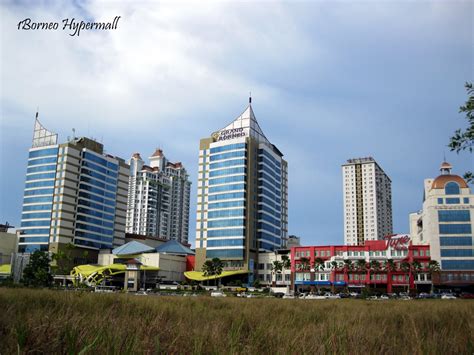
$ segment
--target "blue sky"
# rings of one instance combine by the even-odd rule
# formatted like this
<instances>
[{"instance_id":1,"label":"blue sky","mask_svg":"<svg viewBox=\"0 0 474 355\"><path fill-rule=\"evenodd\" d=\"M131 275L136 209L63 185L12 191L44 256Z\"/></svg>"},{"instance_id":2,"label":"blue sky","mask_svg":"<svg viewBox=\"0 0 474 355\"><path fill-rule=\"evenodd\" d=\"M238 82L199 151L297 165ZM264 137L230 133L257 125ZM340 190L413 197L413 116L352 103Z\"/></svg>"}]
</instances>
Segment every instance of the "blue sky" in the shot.
<instances>
[{"instance_id":1,"label":"blue sky","mask_svg":"<svg viewBox=\"0 0 474 355\"><path fill-rule=\"evenodd\" d=\"M444 152L458 174L474 167L473 155L451 153L446 146L453 131L466 125L457 108L466 100L464 82L474 80L474 7L472 1L458 1L274 2L200 2L199 7L183 2L19 2L6 2L0 4L1 57L0 118L0 221L19 225L27 155L31 140L35 112L39 105L40 120L48 129L58 132L62 143L76 129L76 135L91 136L103 142L108 153L128 159L134 151L148 157L159 146L171 161L183 161L193 180L190 241L194 242L197 167L199 139L224 126L243 111L252 91L254 112L266 136L284 153L289 165L289 232L301 236L304 244L343 244L343 222L341 165L349 158L372 156L392 179L394 232L408 232L408 213L421 209L423 178L436 177ZM120 15L118 30L103 32L81 32L80 37L70 37L67 31L17 31L18 22L28 17L37 22L54 21L70 18L109 21Z\"/></svg>"}]
</instances>

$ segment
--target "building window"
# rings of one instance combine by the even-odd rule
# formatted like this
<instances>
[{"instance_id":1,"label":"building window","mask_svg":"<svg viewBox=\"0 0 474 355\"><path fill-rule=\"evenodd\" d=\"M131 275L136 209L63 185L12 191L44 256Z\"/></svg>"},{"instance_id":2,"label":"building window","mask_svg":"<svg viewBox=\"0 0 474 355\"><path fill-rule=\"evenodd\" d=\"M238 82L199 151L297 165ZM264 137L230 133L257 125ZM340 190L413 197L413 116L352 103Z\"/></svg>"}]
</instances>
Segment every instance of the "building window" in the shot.
<instances>
[{"instance_id":1,"label":"building window","mask_svg":"<svg viewBox=\"0 0 474 355\"><path fill-rule=\"evenodd\" d=\"M445 186L445 194L448 195L456 195L460 194L460 190L459 186L456 182L450 181L452 182L448 182Z\"/></svg>"},{"instance_id":2,"label":"building window","mask_svg":"<svg viewBox=\"0 0 474 355\"><path fill-rule=\"evenodd\" d=\"M458 204L460 203L460 199L458 198L446 198L446 204Z\"/></svg>"},{"instance_id":3,"label":"building window","mask_svg":"<svg viewBox=\"0 0 474 355\"><path fill-rule=\"evenodd\" d=\"M469 199L470 198L466 197L464 198L463 199L463 200L465 204L469 204Z\"/></svg>"},{"instance_id":4,"label":"building window","mask_svg":"<svg viewBox=\"0 0 474 355\"><path fill-rule=\"evenodd\" d=\"M471 234L472 231L471 224L439 224L439 233L442 234Z\"/></svg>"},{"instance_id":5,"label":"building window","mask_svg":"<svg viewBox=\"0 0 474 355\"><path fill-rule=\"evenodd\" d=\"M442 210L438 211L438 218L440 222L466 222L470 221L470 214L469 210Z\"/></svg>"},{"instance_id":6,"label":"building window","mask_svg":"<svg viewBox=\"0 0 474 355\"><path fill-rule=\"evenodd\" d=\"M439 204L443 204L443 198L439 198L437 199L438 203Z\"/></svg>"}]
</instances>

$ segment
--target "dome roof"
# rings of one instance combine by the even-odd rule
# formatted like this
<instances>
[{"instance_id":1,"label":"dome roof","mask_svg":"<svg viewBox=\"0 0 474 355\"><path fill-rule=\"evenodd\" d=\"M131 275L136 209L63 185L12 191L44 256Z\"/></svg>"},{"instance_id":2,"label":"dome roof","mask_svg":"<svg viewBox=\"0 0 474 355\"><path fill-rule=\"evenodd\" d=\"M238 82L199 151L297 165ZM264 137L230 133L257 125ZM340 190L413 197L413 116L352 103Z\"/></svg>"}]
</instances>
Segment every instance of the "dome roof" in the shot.
<instances>
[{"instance_id":1,"label":"dome roof","mask_svg":"<svg viewBox=\"0 0 474 355\"><path fill-rule=\"evenodd\" d=\"M449 182L456 182L460 187L461 188L468 188L468 186L464 179L457 175L453 175L449 174L450 175L441 175L439 176L435 179L434 180L432 184L432 189L444 189L446 184Z\"/></svg>"},{"instance_id":2,"label":"dome roof","mask_svg":"<svg viewBox=\"0 0 474 355\"><path fill-rule=\"evenodd\" d=\"M445 161L441 164L441 168L452 168L452 165L449 163Z\"/></svg>"}]
</instances>

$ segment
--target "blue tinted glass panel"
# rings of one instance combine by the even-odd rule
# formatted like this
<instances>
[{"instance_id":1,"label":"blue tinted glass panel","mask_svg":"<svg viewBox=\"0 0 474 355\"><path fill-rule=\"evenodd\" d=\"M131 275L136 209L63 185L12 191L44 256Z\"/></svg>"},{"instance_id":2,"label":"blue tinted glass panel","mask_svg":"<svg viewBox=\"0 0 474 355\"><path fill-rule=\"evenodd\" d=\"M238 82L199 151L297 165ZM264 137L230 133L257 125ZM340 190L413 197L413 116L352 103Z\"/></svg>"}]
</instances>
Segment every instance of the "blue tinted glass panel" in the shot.
<instances>
[{"instance_id":1,"label":"blue tinted glass panel","mask_svg":"<svg viewBox=\"0 0 474 355\"><path fill-rule=\"evenodd\" d=\"M463 197L463 201L465 204L469 204L469 198L465 197L464 199Z\"/></svg>"},{"instance_id":2,"label":"blue tinted glass panel","mask_svg":"<svg viewBox=\"0 0 474 355\"><path fill-rule=\"evenodd\" d=\"M208 230L207 235L209 238L216 237L238 236L244 236L245 234L245 229L241 228L243 229L232 229L212 230Z\"/></svg>"},{"instance_id":3,"label":"blue tinted glass panel","mask_svg":"<svg viewBox=\"0 0 474 355\"><path fill-rule=\"evenodd\" d=\"M440 245L443 246L468 246L472 245L472 237L470 236L468 237L440 237Z\"/></svg>"},{"instance_id":4,"label":"blue tinted glass panel","mask_svg":"<svg viewBox=\"0 0 474 355\"><path fill-rule=\"evenodd\" d=\"M441 257L469 257L473 256L473 250L471 249L441 249Z\"/></svg>"},{"instance_id":5,"label":"blue tinted glass panel","mask_svg":"<svg viewBox=\"0 0 474 355\"><path fill-rule=\"evenodd\" d=\"M439 204L443 204L443 198L439 198L437 199L438 203Z\"/></svg>"},{"instance_id":6,"label":"blue tinted glass panel","mask_svg":"<svg viewBox=\"0 0 474 355\"><path fill-rule=\"evenodd\" d=\"M97 164L87 161L83 161L82 164L85 167L94 170L103 174L109 176L116 178L117 178L118 174L117 173L113 171L103 167Z\"/></svg>"},{"instance_id":7,"label":"blue tinted glass panel","mask_svg":"<svg viewBox=\"0 0 474 355\"><path fill-rule=\"evenodd\" d=\"M245 184L235 184L231 185L227 185L212 187L209 188L209 193L221 192L237 190L244 190L245 188Z\"/></svg>"},{"instance_id":8,"label":"blue tinted glass panel","mask_svg":"<svg viewBox=\"0 0 474 355\"><path fill-rule=\"evenodd\" d=\"M245 173L245 168L243 167L238 167L234 168L230 168L213 171L210 172L209 175L211 177L223 176L228 175L238 174Z\"/></svg>"},{"instance_id":9,"label":"blue tinted glass panel","mask_svg":"<svg viewBox=\"0 0 474 355\"><path fill-rule=\"evenodd\" d=\"M40 157L53 155L57 155L58 153L58 148L47 148L49 149L44 149L32 151L29 152L29 158L35 158Z\"/></svg>"},{"instance_id":10,"label":"blue tinted glass panel","mask_svg":"<svg viewBox=\"0 0 474 355\"><path fill-rule=\"evenodd\" d=\"M48 243L49 241L49 237L20 237L19 239L19 243Z\"/></svg>"},{"instance_id":11,"label":"blue tinted glass panel","mask_svg":"<svg viewBox=\"0 0 474 355\"><path fill-rule=\"evenodd\" d=\"M47 165L43 166L31 167L27 168L27 173L34 173L50 171L54 171L56 170L56 166L55 164L53 165Z\"/></svg>"},{"instance_id":12,"label":"blue tinted glass panel","mask_svg":"<svg viewBox=\"0 0 474 355\"><path fill-rule=\"evenodd\" d=\"M446 198L446 204L458 204L460 203L460 199L458 198Z\"/></svg>"},{"instance_id":13,"label":"blue tinted glass panel","mask_svg":"<svg viewBox=\"0 0 474 355\"><path fill-rule=\"evenodd\" d=\"M225 227L240 226L244 226L245 221L244 220L244 219L237 218L235 219L222 220L210 221L208 223L208 228Z\"/></svg>"},{"instance_id":14,"label":"blue tinted glass panel","mask_svg":"<svg viewBox=\"0 0 474 355\"><path fill-rule=\"evenodd\" d=\"M212 211L208 213L208 218L211 219L215 218L232 217L236 217L243 216L245 215L245 211L242 207L242 209L232 209L226 210Z\"/></svg>"},{"instance_id":15,"label":"blue tinted glass panel","mask_svg":"<svg viewBox=\"0 0 474 355\"><path fill-rule=\"evenodd\" d=\"M216 163L212 163L210 164L210 168L211 170L216 169L227 167L243 165L245 165L245 159L233 159L235 160L230 160L223 162Z\"/></svg>"},{"instance_id":16,"label":"blue tinted glass panel","mask_svg":"<svg viewBox=\"0 0 474 355\"><path fill-rule=\"evenodd\" d=\"M78 200L78 205L83 206L91 207L92 208L103 211L113 214L115 213L115 210L112 208L105 206L101 204L85 200L81 199Z\"/></svg>"},{"instance_id":17,"label":"blue tinted glass panel","mask_svg":"<svg viewBox=\"0 0 474 355\"><path fill-rule=\"evenodd\" d=\"M115 206L115 202L92 194L90 194L86 192L80 191L79 193L79 197L83 197L94 201L106 204L110 206Z\"/></svg>"},{"instance_id":18,"label":"blue tinted glass panel","mask_svg":"<svg viewBox=\"0 0 474 355\"><path fill-rule=\"evenodd\" d=\"M44 251L48 251L48 244L30 244L28 245L19 245L18 250L21 253L32 253L37 250Z\"/></svg>"},{"instance_id":19,"label":"blue tinted glass panel","mask_svg":"<svg viewBox=\"0 0 474 355\"><path fill-rule=\"evenodd\" d=\"M50 220L42 220L40 221L25 221L21 222L21 227L39 226L50 226Z\"/></svg>"},{"instance_id":20,"label":"blue tinted glass panel","mask_svg":"<svg viewBox=\"0 0 474 355\"><path fill-rule=\"evenodd\" d=\"M24 206L22 210L25 211L36 211L47 210L51 210L52 206L52 204L45 204L41 205L34 205Z\"/></svg>"},{"instance_id":21,"label":"blue tinted glass panel","mask_svg":"<svg viewBox=\"0 0 474 355\"><path fill-rule=\"evenodd\" d=\"M116 171L118 170L118 165L108 161L105 159L97 156L89 152L84 152L84 158L90 160L103 166L113 170Z\"/></svg>"},{"instance_id":22,"label":"blue tinted glass panel","mask_svg":"<svg viewBox=\"0 0 474 355\"><path fill-rule=\"evenodd\" d=\"M46 164L56 163L57 157L51 157L47 158L41 158L33 160L28 161L28 165L29 167L37 165Z\"/></svg>"},{"instance_id":23,"label":"blue tinted glass panel","mask_svg":"<svg viewBox=\"0 0 474 355\"><path fill-rule=\"evenodd\" d=\"M442 234L471 234L472 232L471 228L471 224L440 224L439 227L439 233Z\"/></svg>"},{"instance_id":24,"label":"blue tinted glass panel","mask_svg":"<svg viewBox=\"0 0 474 355\"><path fill-rule=\"evenodd\" d=\"M235 144L229 144L229 145L212 148L210 149L210 153L213 154L231 150L244 149L245 147L245 143L237 143Z\"/></svg>"},{"instance_id":25,"label":"blue tinted glass panel","mask_svg":"<svg viewBox=\"0 0 474 355\"><path fill-rule=\"evenodd\" d=\"M240 150L242 151L236 151L225 153L213 155L210 156L210 161L213 162L213 161L229 159L241 157L245 157L245 150Z\"/></svg>"},{"instance_id":26,"label":"blue tinted glass panel","mask_svg":"<svg viewBox=\"0 0 474 355\"><path fill-rule=\"evenodd\" d=\"M54 179L56 175L55 171L51 173L41 173L29 175L26 176L26 181L30 181L44 179Z\"/></svg>"},{"instance_id":27,"label":"blue tinted glass panel","mask_svg":"<svg viewBox=\"0 0 474 355\"><path fill-rule=\"evenodd\" d=\"M273 251L274 250L278 247L267 242L261 241L259 241L258 244L259 244L259 248L262 249Z\"/></svg>"},{"instance_id":28,"label":"blue tinted glass panel","mask_svg":"<svg viewBox=\"0 0 474 355\"><path fill-rule=\"evenodd\" d=\"M53 198L52 196L44 196L40 197L32 197L24 198L23 203L26 204L33 203L48 202L52 202Z\"/></svg>"},{"instance_id":29,"label":"blue tinted glass panel","mask_svg":"<svg viewBox=\"0 0 474 355\"><path fill-rule=\"evenodd\" d=\"M442 260L441 263L441 268L444 270L474 270L474 260Z\"/></svg>"},{"instance_id":30,"label":"blue tinted glass panel","mask_svg":"<svg viewBox=\"0 0 474 355\"><path fill-rule=\"evenodd\" d=\"M22 214L22 219L28 219L45 218L50 218L51 216L51 212L40 212L38 213L32 213Z\"/></svg>"},{"instance_id":31,"label":"blue tinted glass panel","mask_svg":"<svg viewBox=\"0 0 474 355\"><path fill-rule=\"evenodd\" d=\"M74 244L79 245L91 247L99 249L107 249L112 247L112 241L106 242L108 241L98 241L84 240L76 238L74 240Z\"/></svg>"},{"instance_id":32,"label":"blue tinted glass panel","mask_svg":"<svg viewBox=\"0 0 474 355\"><path fill-rule=\"evenodd\" d=\"M236 193L227 193L223 194L209 195L208 197L208 201L213 201L231 199L244 198L245 194L246 193L240 192Z\"/></svg>"},{"instance_id":33,"label":"blue tinted glass panel","mask_svg":"<svg viewBox=\"0 0 474 355\"><path fill-rule=\"evenodd\" d=\"M113 229L114 224L100 219L95 218L82 215L77 215L76 219L80 221L82 221L105 227Z\"/></svg>"},{"instance_id":34,"label":"blue tinted glass panel","mask_svg":"<svg viewBox=\"0 0 474 355\"><path fill-rule=\"evenodd\" d=\"M206 253L206 257L209 258L216 258L214 257L223 258L243 258L244 253L244 249L230 249L228 250L207 250Z\"/></svg>"},{"instance_id":35,"label":"blue tinted glass panel","mask_svg":"<svg viewBox=\"0 0 474 355\"><path fill-rule=\"evenodd\" d=\"M54 190L53 188L48 188L44 189L39 189L31 190L27 190L24 192L24 196L44 195L53 194Z\"/></svg>"},{"instance_id":36,"label":"blue tinted glass panel","mask_svg":"<svg viewBox=\"0 0 474 355\"><path fill-rule=\"evenodd\" d=\"M208 204L208 208L209 210L214 209L224 208L235 207L243 207L245 203L242 199L241 201L230 201L226 202L212 203Z\"/></svg>"},{"instance_id":37,"label":"blue tinted glass panel","mask_svg":"<svg viewBox=\"0 0 474 355\"><path fill-rule=\"evenodd\" d=\"M85 214L101 218L107 219L113 221L114 219L114 217L115 216L104 213L93 210L86 208L82 207L78 207L77 210L78 214L79 213Z\"/></svg>"},{"instance_id":38,"label":"blue tinted glass panel","mask_svg":"<svg viewBox=\"0 0 474 355\"><path fill-rule=\"evenodd\" d=\"M460 190L459 185L455 182L448 182L445 186L445 194L448 195L456 195L460 194Z\"/></svg>"},{"instance_id":39,"label":"blue tinted glass panel","mask_svg":"<svg viewBox=\"0 0 474 355\"><path fill-rule=\"evenodd\" d=\"M262 231L257 233L257 238L260 239L272 242L273 243L280 245L281 243L281 239L278 237L276 237L265 232Z\"/></svg>"},{"instance_id":40,"label":"blue tinted glass panel","mask_svg":"<svg viewBox=\"0 0 474 355\"><path fill-rule=\"evenodd\" d=\"M76 226L77 229L85 229L83 230L99 233L109 235L113 235L113 229L110 229L87 225L81 223L77 223Z\"/></svg>"},{"instance_id":41,"label":"blue tinted glass panel","mask_svg":"<svg viewBox=\"0 0 474 355\"><path fill-rule=\"evenodd\" d=\"M244 239L219 239L217 240L208 240L207 243L207 247L214 247L233 246L243 246L244 244Z\"/></svg>"},{"instance_id":42,"label":"blue tinted glass panel","mask_svg":"<svg viewBox=\"0 0 474 355\"><path fill-rule=\"evenodd\" d=\"M46 180L48 181L43 181L29 182L25 184L25 189L39 187L43 187L54 186L54 180Z\"/></svg>"},{"instance_id":43,"label":"blue tinted glass panel","mask_svg":"<svg viewBox=\"0 0 474 355\"><path fill-rule=\"evenodd\" d=\"M438 211L438 217L440 222L466 222L470 221L470 214L469 210L440 210L442 211Z\"/></svg>"},{"instance_id":44,"label":"blue tinted glass panel","mask_svg":"<svg viewBox=\"0 0 474 355\"><path fill-rule=\"evenodd\" d=\"M223 184L228 183L239 182L243 182L245 181L245 177L244 175L240 175L238 176L234 176L226 177L211 179L209 181L209 185Z\"/></svg>"},{"instance_id":45,"label":"blue tinted glass panel","mask_svg":"<svg viewBox=\"0 0 474 355\"><path fill-rule=\"evenodd\" d=\"M38 228L36 229L26 229L22 231L22 234L28 235L31 234L42 234L49 235L50 228Z\"/></svg>"}]
</instances>

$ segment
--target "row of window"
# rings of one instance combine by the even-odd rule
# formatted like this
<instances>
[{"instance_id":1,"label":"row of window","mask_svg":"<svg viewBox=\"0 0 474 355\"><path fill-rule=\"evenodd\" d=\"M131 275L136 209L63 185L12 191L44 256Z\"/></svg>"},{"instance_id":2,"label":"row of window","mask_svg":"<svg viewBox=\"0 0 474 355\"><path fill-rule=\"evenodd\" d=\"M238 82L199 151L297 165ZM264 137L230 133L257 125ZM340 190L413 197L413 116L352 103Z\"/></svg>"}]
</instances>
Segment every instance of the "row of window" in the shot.
<instances>
[{"instance_id":1,"label":"row of window","mask_svg":"<svg viewBox=\"0 0 474 355\"><path fill-rule=\"evenodd\" d=\"M471 224L439 224L439 233L442 234L470 234L472 233L472 229Z\"/></svg>"},{"instance_id":2,"label":"row of window","mask_svg":"<svg viewBox=\"0 0 474 355\"><path fill-rule=\"evenodd\" d=\"M245 240L243 239L218 239L216 240L208 240L207 243L207 247L216 247L235 246L243 246Z\"/></svg>"},{"instance_id":3,"label":"row of window","mask_svg":"<svg viewBox=\"0 0 474 355\"><path fill-rule=\"evenodd\" d=\"M55 171L50 173L36 173L31 175L27 175L26 177L26 181L30 181L46 179L54 179L56 175Z\"/></svg>"},{"instance_id":4,"label":"row of window","mask_svg":"<svg viewBox=\"0 0 474 355\"><path fill-rule=\"evenodd\" d=\"M116 178L118 177L118 173L117 172L110 169L108 169L96 164L89 161L83 160L82 162L82 166L93 170L97 172L99 172L105 175L111 177Z\"/></svg>"},{"instance_id":5,"label":"row of window","mask_svg":"<svg viewBox=\"0 0 474 355\"><path fill-rule=\"evenodd\" d=\"M245 205L245 201L241 200L239 201L231 201L214 203L210 203L208 206L208 208L209 210L214 209L226 208L237 207L242 207Z\"/></svg>"},{"instance_id":6,"label":"row of window","mask_svg":"<svg viewBox=\"0 0 474 355\"><path fill-rule=\"evenodd\" d=\"M263 149L259 149L259 154L264 156L268 158L273 164L279 168L281 168L281 162L273 157L272 155L265 150Z\"/></svg>"},{"instance_id":7,"label":"row of window","mask_svg":"<svg viewBox=\"0 0 474 355\"><path fill-rule=\"evenodd\" d=\"M29 159L41 157L50 156L57 156L58 154L58 148L48 148L44 149L32 151L29 152Z\"/></svg>"},{"instance_id":8,"label":"row of window","mask_svg":"<svg viewBox=\"0 0 474 355\"><path fill-rule=\"evenodd\" d=\"M77 223L76 226L77 229L82 229L88 231L94 232L107 235L113 235L113 229L110 229L87 225L81 223Z\"/></svg>"},{"instance_id":9,"label":"row of window","mask_svg":"<svg viewBox=\"0 0 474 355\"><path fill-rule=\"evenodd\" d=\"M74 240L74 244L79 245L90 247L98 249L108 249L112 247L113 246L112 241L108 242L103 241L99 242L95 242L90 240L86 240L75 238ZM79 238L81 236L77 234L80 232L76 232L76 234Z\"/></svg>"},{"instance_id":10,"label":"row of window","mask_svg":"<svg viewBox=\"0 0 474 355\"><path fill-rule=\"evenodd\" d=\"M28 167L30 167L38 165L56 163L57 161L57 157L49 157L47 158L42 158L28 161Z\"/></svg>"},{"instance_id":11,"label":"row of window","mask_svg":"<svg viewBox=\"0 0 474 355\"><path fill-rule=\"evenodd\" d=\"M104 190L100 188L99 188L84 184L81 183L79 186L79 189L88 191L94 193L94 194L102 196L115 200L116 195L115 194Z\"/></svg>"},{"instance_id":12,"label":"row of window","mask_svg":"<svg viewBox=\"0 0 474 355\"><path fill-rule=\"evenodd\" d=\"M233 237L241 236L245 236L245 229L241 228L237 229L230 229L214 230L210 230L206 233L208 238L217 237L226 237L235 236Z\"/></svg>"},{"instance_id":13,"label":"row of window","mask_svg":"<svg viewBox=\"0 0 474 355\"><path fill-rule=\"evenodd\" d=\"M469 257L473 256L473 249L442 249L440 250L441 254L441 257Z\"/></svg>"},{"instance_id":14,"label":"row of window","mask_svg":"<svg viewBox=\"0 0 474 355\"><path fill-rule=\"evenodd\" d=\"M263 204L259 204L258 206L258 210L260 211L264 211L272 215L276 218L279 219L281 218L281 214L273 209L268 207L267 206Z\"/></svg>"},{"instance_id":15,"label":"row of window","mask_svg":"<svg viewBox=\"0 0 474 355\"><path fill-rule=\"evenodd\" d=\"M22 220L27 219L33 219L50 218L51 216L51 212L37 212L39 213L34 213L22 214Z\"/></svg>"},{"instance_id":16,"label":"row of window","mask_svg":"<svg viewBox=\"0 0 474 355\"><path fill-rule=\"evenodd\" d=\"M49 243L49 237L20 237L19 239L19 243Z\"/></svg>"},{"instance_id":17,"label":"row of window","mask_svg":"<svg viewBox=\"0 0 474 355\"><path fill-rule=\"evenodd\" d=\"M444 198L438 198L438 204L444 204L442 203L449 204L459 204L461 203L461 199L459 198L448 198L442 199ZM469 204L469 199L468 197L464 197L463 200L464 204Z\"/></svg>"},{"instance_id":18,"label":"row of window","mask_svg":"<svg viewBox=\"0 0 474 355\"><path fill-rule=\"evenodd\" d=\"M27 174L34 173L45 172L52 171L56 171L56 164L52 164L54 165L48 165L32 167L27 168Z\"/></svg>"},{"instance_id":19,"label":"row of window","mask_svg":"<svg viewBox=\"0 0 474 355\"><path fill-rule=\"evenodd\" d=\"M258 232L257 233L257 239L261 239L264 240L269 241L278 245L281 245L281 239L279 238L262 231Z\"/></svg>"},{"instance_id":20,"label":"row of window","mask_svg":"<svg viewBox=\"0 0 474 355\"><path fill-rule=\"evenodd\" d=\"M244 190L245 188L245 184L234 184L232 185L227 185L212 187L209 188L209 193L224 192L229 191L240 190Z\"/></svg>"},{"instance_id":21,"label":"row of window","mask_svg":"<svg viewBox=\"0 0 474 355\"><path fill-rule=\"evenodd\" d=\"M259 220L267 222L272 224L278 227L280 227L281 223L279 219L276 219L270 216L265 213L258 213L258 218Z\"/></svg>"},{"instance_id":22,"label":"row of window","mask_svg":"<svg viewBox=\"0 0 474 355\"><path fill-rule=\"evenodd\" d=\"M245 159L232 159L234 160L223 161L225 162L211 163L210 166L210 170L218 169L220 168L231 167L236 166L245 165Z\"/></svg>"},{"instance_id":23,"label":"row of window","mask_svg":"<svg viewBox=\"0 0 474 355\"><path fill-rule=\"evenodd\" d=\"M221 220L209 221L208 224L208 228L226 227L239 226L243 226L245 225L245 221L242 217L242 219L237 219Z\"/></svg>"},{"instance_id":24,"label":"row of window","mask_svg":"<svg viewBox=\"0 0 474 355\"><path fill-rule=\"evenodd\" d=\"M231 144L223 146L210 148L210 154L213 154L231 150L245 149L246 145L245 143L234 143L236 144Z\"/></svg>"},{"instance_id":25,"label":"row of window","mask_svg":"<svg viewBox=\"0 0 474 355\"><path fill-rule=\"evenodd\" d=\"M83 167L82 169L81 167L81 175L87 175L106 182L110 184L115 185L116 183L116 178L114 178L108 177L89 169Z\"/></svg>"},{"instance_id":26,"label":"row of window","mask_svg":"<svg viewBox=\"0 0 474 355\"><path fill-rule=\"evenodd\" d=\"M37 227L46 226L50 226L51 221L49 220L40 220L38 221L25 221L21 222L21 227L33 227L33 226Z\"/></svg>"},{"instance_id":27,"label":"row of window","mask_svg":"<svg viewBox=\"0 0 474 355\"><path fill-rule=\"evenodd\" d=\"M235 175L237 176L232 176L216 178L212 179L209 180L209 185L213 185L230 183L239 182L244 182L245 180L245 175Z\"/></svg>"},{"instance_id":28,"label":"row of window","mask_svg":"<svg viewBox=\"0 0 474 355\"><path fill-rule=\"evenodd\" d=\"M270 251L276 250L274 249L278 248L274 245L264 241L258 241L258 245L259 249L262 249Z\"/></svg>"},{"instance_id":29,"label":"row of window","mask_svg":"<svg viewBox=\"0 0 474 355\"><path fill-rule=\"evenodd\" d=\"M245 209L241 208L242 209L238 209L222 210L212 211L208 213L208 218L211 219L215 218L232 217L241 217L245 216Z\"/></svg>"},{"instance_id":30,"label":"row of window","mask_svg":"<svg viewBox=\"0 0 474 355\"><path fill-rule=\"evenodd\" d=\"M115 205L115 201L114 201L97 196L89 193L88 192L80 191L79 193L79 197L81 197L89 199L93 201L108 205L114 207Z\"/></svg>"},{"instance_id":31,"label":"row of window","mask_svg":"<svg viewBox=\"0 0 474 355\"><path fill-rule=\"evenodd\" d=\"M115 212L114 208L108 207L102 204L97 203L89 201L83 199L79 199L78 202L78 206L84 206L92 208L112 214L116 213Z\"/></svg>"},{"instance_id":32,"label":"row of window","mask_svg":"<svg viewBox=\"0 0 474 355\"><path fill-rule=\"evenodd\" d=\"M243 192L239 192L235 193L228 193L212 195L208 196L208 200L211 201L216 201L230 199L236 199L245 198L245 193Z\"/></svg>"},{"instance_id":33,"label":"row of window","mask_svg":"<svg viewBox=\"0 0 474 355\"><path fill-rule=\"evenodd\" d=\"M24 196L28 196L43 195L52 195L54 191L54 188L44 188L46 189L41 189L27 190L24 192Z\"/></svg>"},{"instance_id":34,"label":"row of window","mask_svg":"<svg viewBox=\"0 0 474 355\"><path fill-rule=\"evenodd\" d=\"M23 209L22 209L24 212L29 211L38 211L51 210L52 204L43 204L39 205L35 205L23 206Z\"/></svg>"},{"instance_id":35,"label":"row of window","mask_svg":"<svg viewBox=\"0 0 474 355\"><path fill-rule=\"evenodd\" d=\"M81 176L80 181L84 182L89 184L103 189L106 190L114 192L116 191L116 185L114 182L113 184L107 183L97 180L94 178L87 176Z\"/></svg>"},{"instance_id":36,"label":"row of window","mask_svg":"<svg viewBox=\"0 0 474 355\"><path fill-rule=\"evenodd\" d=\"M50 229L48 228L36 228L32 229L28 229L22 230L22 234L29 235L29 234L34 235L49 235Z\"/></svg>"},{"instance_id":37,"label":"row of window","mask_svg":"<svg viewBox=\"0 0 474 355\"><path fill-rule=\"evenodd\" d=\"M474 270L474 260L443 260L442 259L441 264L443 270Z\"/></svg>"},{"instance_id":38,"label":"row of window","mask_svg":"<svg viewBox=\"0 0 474 355\"><path fill-rule=\"evenodd\" d=\"M224 153L213 155L210 156L210 161L213 162L220 160L225 160L234 158L238 158L245 157L246 153L245 150L240 150L242 151L235 151Z\"/></svg>"},{"instance_id":39,"label":"row of window","mask_svg":"<svg viewBox=\"0 0 474 355\"><path fill-rule=\"evenodd\" d=\"M225 249L223 250L206 250L206 258L211 258L211 259L216 257L219 258L243 258L244 254L244 250L242 249Z\"/></svg>"},{"instance_id":40,"label":"row of window","mask_svg":"<svg viewBox=\"0 0 474 355\"><path fill-rule=\"evenodd\" d=\"M280 235L280 228L276 228L270 225L265 222L259 222L257 225L257 229L261 229L268 232L278 235Z\"/></svg>"},{"instance_id":41,"label":"row of window","mask_svg":"<svg viewBox=\"0 0 474 355\"><path fill-rule=\"evenodd\" d=\"M111 214L104 213L89 209L90 208L78 207L77 210L78 213L86 214L100 218L106 219L112 221L114 220L114 215L109 215Z\"/></svg>"},{"instance_id":42,"label":"row of window","mask_svg":"<svg viewBox=\"0 0 474 355\"><path fill-rule=\"evenodd\" d=\"M89 152L84 152L83 157L83 158L99 164L102 166L115 171L118 171L118 165L103 158Z\"/></svg>"},{"instance_id":43,"label":"row of window","mask_svg":"<svg viewBox=\"0 0 474 355\"><path fill-rule=\"evenodd\" d=\"M470 211L468 210L442 210L438 211L438 218L440 222L466 222L470 221Z\"/></svg>"},{"instance_id":44,"label":"row of window","mask_svg":"<svg viewBox=\"0 0 474 355\"><path fill-rule=\"evenodd\" d=\"M212 171L209 173L209 177L215 177L228 175L241 174L246 172L246 168L244 167L232 167L234 168L229 168L218 170Z\"/></svg>"},{"instance_id":45,"label":"row of window","mask_svg":"<svg viewBox=\"0 0 474 355\"><path fill-rule=\"evenodd\" d=\"M47 187L54 186L54 180L45 180L47 181L42 181L30 182L25 184L25 189L35 188L40 187Z\"/></svg>"},{"instance_id":46,"label":"row of window","mask_svg":"<svg viewBox=\"0 0 474 355\"><path fill-rule=\"evenodd\" d=\"M440 245L443 246L469 246L473 245L472 242L472 238L471 236L465 237L447 237L441 236L440 239Z\"/></svg>"}]
</instances>

